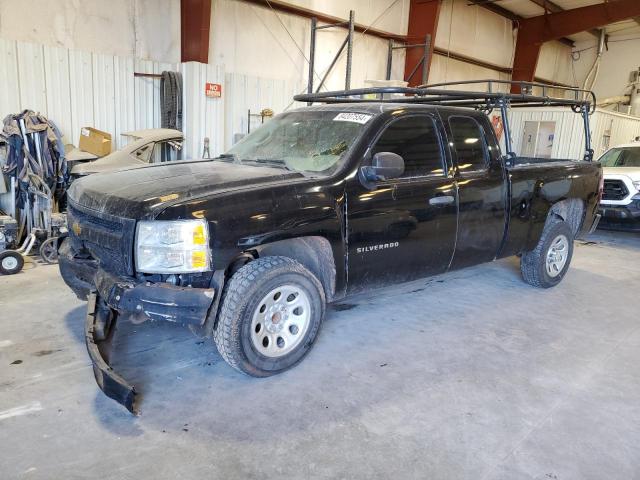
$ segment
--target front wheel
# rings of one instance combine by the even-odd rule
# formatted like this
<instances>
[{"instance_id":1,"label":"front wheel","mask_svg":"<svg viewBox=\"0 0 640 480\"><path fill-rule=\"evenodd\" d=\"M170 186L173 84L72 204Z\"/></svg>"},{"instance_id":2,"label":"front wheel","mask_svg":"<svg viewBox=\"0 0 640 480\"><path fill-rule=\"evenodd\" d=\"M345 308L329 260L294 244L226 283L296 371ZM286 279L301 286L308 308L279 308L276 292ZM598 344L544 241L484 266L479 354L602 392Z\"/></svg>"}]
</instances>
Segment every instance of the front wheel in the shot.
<instances>
[{"instance_id":1,"label":"front wheel","mask_svg":"<svg viewBox=\"0 0 640 480\"><path fill-rule=\"evenodd\" d=\"M566 222L559 220L546 224L539 242L535 249L522 255L521 260L521 272L525 281L534 286L544 288L549 288L558 284L567 272L572 258L574 234Z\"/></svg>"},{"instance_id":2,"label":"front wheel","mask_svg":"<svg viewBox=\"0 0 640 480\"><path fill-rule=\"evenodd\" d=\"M311 348L319 330L325 313L325 295L321 284L309 270L291 258L275 256L261 258L247 264L235 273L225 288L225 293L214 336L215 343L220 353L227 363L236 369L251 376L264 377L283 372L301 361Z\"/></svg>"}]
</instances>

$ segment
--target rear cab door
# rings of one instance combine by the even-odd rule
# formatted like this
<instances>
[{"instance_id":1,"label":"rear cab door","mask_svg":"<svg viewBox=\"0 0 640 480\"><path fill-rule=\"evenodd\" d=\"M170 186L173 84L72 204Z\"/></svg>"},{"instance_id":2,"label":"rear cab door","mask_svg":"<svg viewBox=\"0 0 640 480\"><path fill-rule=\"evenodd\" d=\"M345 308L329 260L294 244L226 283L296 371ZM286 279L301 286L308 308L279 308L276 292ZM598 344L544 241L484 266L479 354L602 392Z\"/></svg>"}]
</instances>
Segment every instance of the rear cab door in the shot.
<instances>
[{"instance_id":1,"label":"rear cab door","mask_svg":"<svg viewBox=\"0 0 640 480\"><path fill-rule=\"evenodd\" d=\"M504 165L493 127L486 116L470 111L441 109L440 113L449 141L447 145L454 160L454 177L456 182L459 214L456 247L450 269L457 269L494 260L497 256L502 245L508 220L507 211L507 183Z\"/></svg>"},{"instance_id":2,"label":"rear cab door","mask_svg":"<svg viewBox=\"0 0 640 480\"><path fill-rule=\"evenodd\" d=\"M457 201L452 166L444 145L446 138L436 111L423 113L411 112L392 116L374 137L360 162L360 166L370 164L372 156L379 152L392 152L404 157L405 170L401 178L379 181L371 191L354 178L347 190L348 291L352 293L368 288L443 272L448 268L454 251L457 223Z\"/></svg>"}]
</instances>

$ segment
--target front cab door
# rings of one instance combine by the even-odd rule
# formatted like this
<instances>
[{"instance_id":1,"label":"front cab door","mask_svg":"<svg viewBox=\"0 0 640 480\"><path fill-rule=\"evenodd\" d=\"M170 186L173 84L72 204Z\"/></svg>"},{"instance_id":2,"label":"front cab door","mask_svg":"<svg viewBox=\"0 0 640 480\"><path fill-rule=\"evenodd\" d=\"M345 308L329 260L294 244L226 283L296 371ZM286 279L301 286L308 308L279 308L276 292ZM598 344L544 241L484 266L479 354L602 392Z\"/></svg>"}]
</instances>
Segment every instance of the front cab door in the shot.
<instances>
[{"instance_id":1,"label":"front cab door","mask_svg":"<svg viewBox=\"0 0 640 480\"><path fill-rule=\"evenodd\" d=\"M457 220L457 191L442 141L444 137L434 117L429 114L410 114L390 121L371 144L362 163L368 165L375 154L381 152L390 152L401 156L404 161L404 172L400 177L378 181L369 189L356 180L347 192L348 292L353 293L368 288L443 272L449 267L455 247Z\"/></svg>"}]
</instances>

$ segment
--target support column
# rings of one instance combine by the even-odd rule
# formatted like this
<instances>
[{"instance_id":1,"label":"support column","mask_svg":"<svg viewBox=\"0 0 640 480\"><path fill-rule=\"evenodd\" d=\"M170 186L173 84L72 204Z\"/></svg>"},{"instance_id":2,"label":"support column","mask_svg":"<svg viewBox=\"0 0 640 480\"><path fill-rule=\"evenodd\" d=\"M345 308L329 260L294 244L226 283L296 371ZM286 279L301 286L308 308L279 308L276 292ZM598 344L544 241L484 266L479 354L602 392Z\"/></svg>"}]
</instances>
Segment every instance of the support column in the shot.
<instances>
[{"instance_id":1,"label":"support column","mask_svg":"<svg viewBox=\"0 0 640 480\"><path fill-rule=\"evenodd\" d=\"M211 8L212 0L181 0L181 62L195 61L208 64L210 26L211 18Z\"/></svg>"},{"instance_id":2,"label":"support column","mask_svg":"<svg viewBox=\"0 0 640 480\"><path fill-rule=\"evenodd\" d=\"M423 42L428 35L432 36L426 61L426 71L428 72L432 60L441 3L441 0L411 0L410 5L407 41L411 44L418 44ZM420 73L423 69L416 69L416 65L423 61L424 51L418 48L406 48L405 67L405 80L409 80L409 86L414 86L419 85L422 81ZM406 78L413 74L412 78Z\"/></svg>"},{"instance_id":3,"label":"support column","mask_svg":"<svg viewBox=\"0 0 640 480\"><path fill-rule=\"evenodd\" d=\"M640 15L640 0L612 0L604 3L551 13L520 20L519 24L514 62L512 79L520 81L533 81L540 52L543 43L619 21L633 18ZM520 89L514 85L511 93L519 93Z\"/></svg>"},{"instance_id":4,"label":"support column","mask_svg":"<svg viewBox=\"0 0 640 480\"><path fill-rule=\"evenodd\" d=\"M525 40L521 37L519 32L518 34L514 59L512 74L512 81L523 81L532 82L534 81L536 69L542 47L542 43L537 43ZM519 93L519 88L518 91L513 91L513 93Z\"/></svg>"}]
</instances>

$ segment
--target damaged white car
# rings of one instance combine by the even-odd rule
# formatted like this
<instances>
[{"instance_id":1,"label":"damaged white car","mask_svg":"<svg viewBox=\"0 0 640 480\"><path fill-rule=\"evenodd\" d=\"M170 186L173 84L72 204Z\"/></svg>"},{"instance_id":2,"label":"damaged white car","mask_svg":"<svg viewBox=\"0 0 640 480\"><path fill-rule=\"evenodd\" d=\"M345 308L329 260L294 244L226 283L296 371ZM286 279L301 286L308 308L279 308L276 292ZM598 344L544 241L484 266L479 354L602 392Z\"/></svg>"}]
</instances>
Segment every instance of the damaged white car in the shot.
<instances>
[{"instance_id":1,"label":"damaged white car","mask_svg":"<svg viewBox=\"0 0 640 480\"><path fill-rule=\"evenodd\" d=\"M145 129L121 134L134 140L123 148L110 154L92 161L78 162L70 168L71 180L95 173L110 172L124 169L139 168L150 164L174 161L181 158L181 152L184 136L181 131L170 129Z\"/></svg>"}]
</instances>

